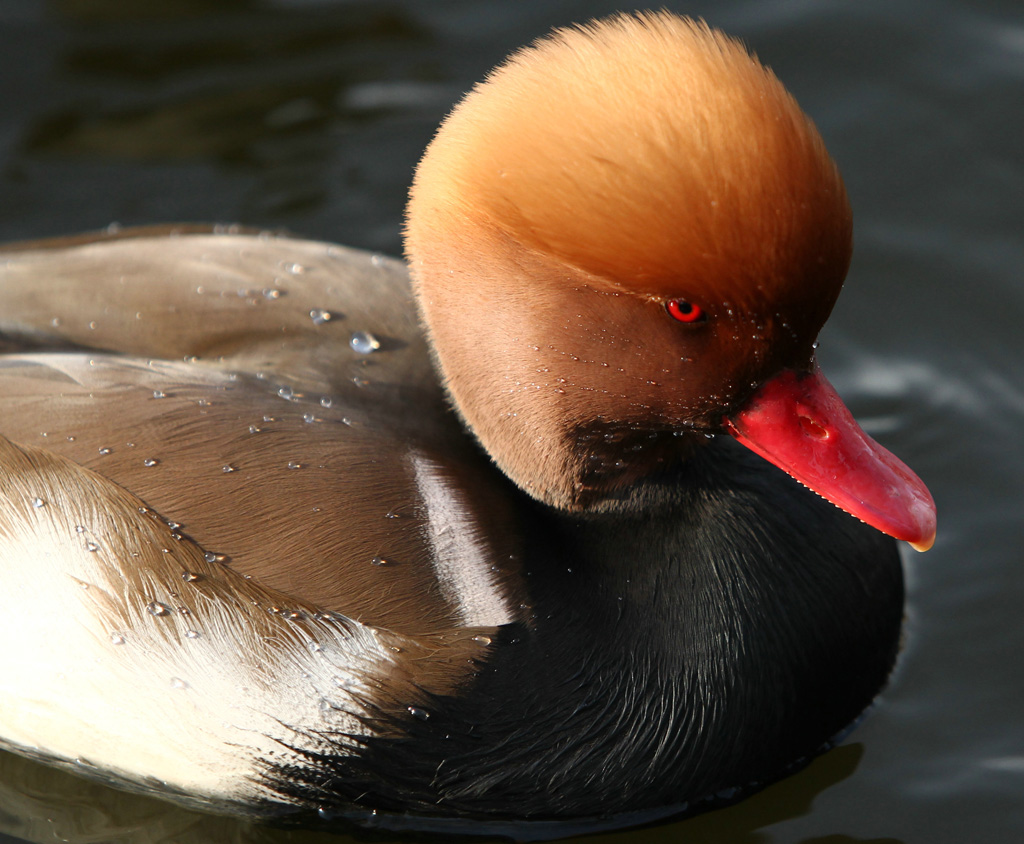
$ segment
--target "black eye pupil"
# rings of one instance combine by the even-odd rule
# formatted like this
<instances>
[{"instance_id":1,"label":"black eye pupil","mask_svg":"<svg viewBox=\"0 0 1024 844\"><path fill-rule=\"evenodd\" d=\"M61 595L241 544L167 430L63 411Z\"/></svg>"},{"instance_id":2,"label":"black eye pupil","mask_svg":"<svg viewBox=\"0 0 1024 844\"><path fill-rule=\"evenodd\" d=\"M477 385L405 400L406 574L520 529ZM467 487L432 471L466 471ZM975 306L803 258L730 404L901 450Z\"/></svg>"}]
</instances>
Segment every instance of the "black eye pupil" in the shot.
<instances>
[{"instance_id":1,"label":"black eye pupil","mask_svg":"<svg viewBox=\"0 0 1024 844\"><path fill-rule=\"evenodd\" d=\"M705 315L700 306L683 299L674 299L666 302L666 307L670 315L677 320L689 324L704 321Z\"/></svg>"}]
</instances>

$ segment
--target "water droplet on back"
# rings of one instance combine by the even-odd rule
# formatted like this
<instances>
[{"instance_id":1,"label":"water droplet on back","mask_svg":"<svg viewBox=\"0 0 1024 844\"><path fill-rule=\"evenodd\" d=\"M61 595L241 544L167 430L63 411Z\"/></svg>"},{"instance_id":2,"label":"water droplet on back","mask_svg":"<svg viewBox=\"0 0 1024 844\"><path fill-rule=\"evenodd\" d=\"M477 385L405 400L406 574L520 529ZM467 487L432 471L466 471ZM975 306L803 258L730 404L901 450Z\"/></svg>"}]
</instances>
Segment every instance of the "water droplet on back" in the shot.
<instances>
[{"instance_id":1,"label":"water droplet on back","mask_svg":"<svg viewBox=\"0 0 1024 844\"><path fill-rule=\"evenodd\" d=\"M206 551L204 555L205 562L226 564L230 559L227 555Z\"/></svg>"},{"instance_id":2,"label":"water droplet on back","mask_svg":"<svg viewBox=\"0 0 1024 844\"><path fill-rule=\"evenodd\" d=\"M147 605L146 609L151 615L158 616L166 616L170 614L171 610L169 606L158 601L152 601Z\"/></svg>"},{"instance_id":3,"label":"water droplet on back","mask_svg":"<svg viewBox=\"0 0 1024 844\"><path fill-rule=\"evenodd\" d=\"M381 345L379 340L372 333L363 331L354 331L350 339L350 347L359 354L369 354L380 349Z\"/></svg>"},{"instance_id":4,"label":"water droplet on back","mask_svg":"<svg viewBox=\"0 0 1024 844\"><path fill-rule=\"evenodd\" d=\"M40 508L46 506L46 501L39 497L32 498L30 503L33 508Z\"/></svg>"},{"instance_id":5,"label":"water droplet on back","mask_svg":"<svg viewBox=\"0 0 1024 844\"><path fill-rule=\"evenodd\" d=\"M310 317L315 325L321 325L331 320L333 316L329 310L321 308L312 308L309 313Z\"/></svg>"},{"instance_id":6,"label":"water droplet on back","mask_svg":"<svg viewBox=\"0 0 1024 844\"><path fill-rule=\"evenodd\" d=\"M146 467L153 467L159 464L159 460L155 458L145 458L143 461L143 465Z\"/></svg>"}]
</instances>

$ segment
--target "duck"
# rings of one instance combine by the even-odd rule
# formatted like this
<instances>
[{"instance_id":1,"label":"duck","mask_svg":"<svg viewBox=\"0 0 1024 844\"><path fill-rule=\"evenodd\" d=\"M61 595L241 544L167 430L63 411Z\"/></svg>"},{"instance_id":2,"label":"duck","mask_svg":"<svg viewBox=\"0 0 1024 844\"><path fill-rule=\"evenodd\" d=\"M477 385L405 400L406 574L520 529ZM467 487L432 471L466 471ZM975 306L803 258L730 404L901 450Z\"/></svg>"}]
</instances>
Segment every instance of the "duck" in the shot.
<instances>
[{"instance_id":1,"label":"duck","mask_svg":"<svg viewBox=\"0 0 1024 844\"><path fill-rule=\"evenodd\" d=\"M923 481L860 428L816 363L817 338L842 288L852 254L852 216L841 176L815 127L775 76L742 44L705 24L667 12L625 14L551 32L497 66L445 119L417 167L406 212L405 260L236 226L154 226L8 245L0 253L0 667L1 746L116 785L209 811L284 823L543 838L649 822L736 801L806 764L855 724L886 683L899 652L904 602L900 542L925 551L936 537L936 507Z\"/></svg>"}]
</instances>

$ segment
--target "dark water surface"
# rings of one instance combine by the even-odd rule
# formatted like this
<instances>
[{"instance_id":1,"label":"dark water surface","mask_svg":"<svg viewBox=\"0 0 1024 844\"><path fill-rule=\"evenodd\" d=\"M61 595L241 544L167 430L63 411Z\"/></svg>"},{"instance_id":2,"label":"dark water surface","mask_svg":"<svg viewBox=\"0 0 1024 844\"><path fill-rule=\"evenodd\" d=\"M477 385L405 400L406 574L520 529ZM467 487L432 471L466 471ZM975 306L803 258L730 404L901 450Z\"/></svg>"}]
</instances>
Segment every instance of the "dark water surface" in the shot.
<instances>
[{"instance_id":1,"label":"dark water surface","mask_svg":"<svg viewBox=\"0 0 1024 844\"><path fill-rule=\"evenodd\" d=\"M815 119L846 178L856 217L857 249L848 285L821 342L822 365L867 429L914 467L931 487L940 508L940 533L932 553L906 556L909 585L907 644L892 684L847 743L800 774L737 806L681 823L589 839L614 844L685 842L722 844L1024 842L1024 578L1021 517L1024 471L1024 6L1016 2L823 2L666 3L742 37L770 64ZM557 25L631 7L604 2L342 2L226 0L0 0L0 240L34 238L121 224L198 220L285 227L306 236L397 254L404 193L418 154L453 101L506 52ZM320 833L283 832L193 813L103 787L0 753L0 832L32 842L337 842L345 839Z\"/></svg>"}]
</instances>

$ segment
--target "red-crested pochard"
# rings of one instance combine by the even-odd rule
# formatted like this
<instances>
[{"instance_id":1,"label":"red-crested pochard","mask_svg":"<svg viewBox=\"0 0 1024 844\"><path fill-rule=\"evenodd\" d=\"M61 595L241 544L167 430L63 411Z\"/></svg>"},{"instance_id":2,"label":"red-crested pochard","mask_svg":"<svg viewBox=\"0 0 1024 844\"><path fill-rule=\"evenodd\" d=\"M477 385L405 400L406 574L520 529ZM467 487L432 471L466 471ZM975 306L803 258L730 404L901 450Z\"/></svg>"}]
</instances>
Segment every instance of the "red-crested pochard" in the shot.
<instances>
[{"instance_id":1,"label":"red-crested pochard","mask_svg":"<svg viewBox=\"0 0 1024 844\"><path fill-rule=\"evenodd\" d=\"M896 538L927 549L935 535L935 505L914 473L863 433L815 365L815 340L841 289L851 252L851 217L842 181L816 130L775 77L737 43L697 22L664 13L624 16L556 33L513 55L452 112L427 150L412 187L406 231L408 265L332 245L231 231L153 230L16 245L0 253L0 738L6 746L112 781L212 809L274 818L539 837L651 819L747 794L810 758L858 717L886 681L897 651L904 600Z\"/></svg>"}]
</instances>

